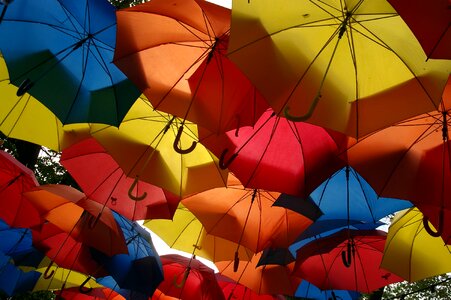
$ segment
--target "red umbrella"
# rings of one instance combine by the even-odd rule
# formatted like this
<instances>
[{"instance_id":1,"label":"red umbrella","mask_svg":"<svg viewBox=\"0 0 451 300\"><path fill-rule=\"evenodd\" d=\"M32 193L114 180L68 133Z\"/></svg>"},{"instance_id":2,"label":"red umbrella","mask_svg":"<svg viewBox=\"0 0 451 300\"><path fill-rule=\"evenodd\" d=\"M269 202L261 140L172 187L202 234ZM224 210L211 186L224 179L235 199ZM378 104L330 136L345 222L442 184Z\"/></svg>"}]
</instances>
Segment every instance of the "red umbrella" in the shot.
<instances>
[{"instance_id":1,"label":"red umbrella","mask_svg":"<svg viewBox=\"0 0 451 300\"><path fill-rule=\"evenodd\" d=\"M350 141L345 135L313 125L305 123L293 122L275 115L272 110L267 110L260 118L254 127L240 127L239 136L235 136L235 131L230 131L221 135L214 135L204 132L200 134L200 139L204 145L220 158L220 165L225 168L227 167L238 177L245 187L252 188L260 188L295 195L308 196L315 188L336 171L340 169L345 164L336 156L345 150L347 145Z\"/></svg>"},{"instance_id":2,"label":"red umbrella","mask_svg":"<svg viewBox=\"0 0 451 300\"><path fill-rule=\"evenodd\" d=\"M18 161L11 155L4 151L0 151L0 217L11 226L27 228L41 223L41 219L38 212L34 207L22 194L22 193L30 190L39 185L38 184L33 172Z\"/></svg>"},{"instance_id":3,"label":"red umbrella","mask_svg":"<svg viewBox=\"0 0 451 300\"><path fill-rule=\"evenodd\" d=\"M423 48L428 58L443 59L451 59L451 31L450 29L451 19L450 0L436 0L432 1L422 0L387 0L391 4L413 32Z\"/></svg>"},{"instance_id":4,"label":"red umbrella","mask_svg":"<svg viewBox=\"0 0 451 300\"><path fill-rule=\"evenodd\" d=\"M441 235L446 243L451 243L451 184L451 143L449 139L449 131L451 123L451 81L449 80L444 94L440 109L400 122L366 137L350 148L347 153L350 165L356 169L368 182L374 189L379 196L403 199L411 201L425 216L424 222L425 228L431 235ZM437 233L429 227L428 219L437 229Z\"/></svg>"},{"instance_id":5,"label":"red umbrella","mask_svg":"<svg viewBox=\"0 0 451 300\"><path fill-rule=\"evenodd\" d=\"M151 102L154 108L191 121L214 132L222 132L246 125L252 125L268 105L250 82L234 64L226 57L231 15L230 10L206 1L194 0L153 0L146 3L117 11L118 28L114 62L143 92ZM184 130L182 125L179 130Z\"/></svg>"},{"instance_id":6,"label":"red umbrella","mask_svg":"<svg viewBox=\"0 0 451 300\"><path fill-rule=\"evenodd\" d=\"M257 253L259 254L254 255L251 261L246 262L242 262L236 271L234 261L223 261L215 263L219 270L219 273L250 289L255 293L261 295L271 295L280 294L293 296L297 288L301 281L301 278L293 274L294 262L284 265L258 265L262 255L262 252ZM232 294L236 294L234 290Z\"/></svg>"},{"instance_id":7,"label":"red umbrella","mask_svg":"<svg viewBox=\"0 0 451 300\"><path fill-rule=\"evenodd\" d=\"M227 277L220 274L216 274L216 277L221 288L222 288L224 295L227 299L255 300L285 300L285 297L281 295L258 294L251 289Z\"/></svg>"},{"instance_id":8,"label":"red umbrella","mask_svg":"<svg viewBox=\"0 0 451 300\"><path fill-rule=\"evenodd\" d=\"M165 295L188 300L192 299L205 300L209 299L214 300L225 300L223 293L217 281L213 270L198 260L193 257L189 258L175 254L169 254L160 256L163 267L165 280L159 285L158 289L165 294Z\"/></svg>"},{"instance_id":9,"label":"red umbrella","mask_svg":"<svg viewBox=\"0 0 451 300\"><path fill-rule=\"evenodd\" d=\"M123 233L115 220L111 210L94 201L89 199L81 192L69 186L60 184L54 185L42 185L34 190L24 193L24 194L35 206L44 218L69 234L76 240L84 243L110 256L115 254L128 253Z\"/></svg>"},{"instance_id":10,"label":"red umbrella","mask_svg":"<svg viewBox=\"0 0 451 300\"><path fill-rule=\"evenodd\" d=\"M48 257L60 267L76 271L96 277L102 277L108 275L103 267L92 258L89 247L71 237L70 234L63 231L51 223L47 222L38 227L33 228L33 245L39 250L44 252L47 257Z\"/></svg>"},{"instance_id":11,"label":"red umbrella","mask_svg":"<svg viewBox=\"0 0 451 300\"><path fill-rule=\"evenodd\" d=\"M71 146L63 151L60 162L69 172L89 198L102 204L118 212L122 215L132 220L155 219L171 219L173 216L180 200L179 197L163 189L146 182L139 180L134 184L135 178L129 177L102 145L93 138L89 138ZM144 199L140 199L134 195L141 195L143 194L147 195Z\"/></svg>"},{"instance_id":12,"label":"red umbrella","mask_svg":"<svg viewBox=\"0 0 451 300\"><path fill-rule=\"evenodd\" d=\"M403 281L403 279L379 267L383 256L384 247L386 239L386 233L382 231L376 230L367 231L361 230L352 230L344 229L331 235L324 237L320 237L303 246L297 250L296 262L294 270L295 274L308 281L323 290L333 289L358 291L360 292L369 293L383 286L393 283Z\"/></svg>"}]
</instances>

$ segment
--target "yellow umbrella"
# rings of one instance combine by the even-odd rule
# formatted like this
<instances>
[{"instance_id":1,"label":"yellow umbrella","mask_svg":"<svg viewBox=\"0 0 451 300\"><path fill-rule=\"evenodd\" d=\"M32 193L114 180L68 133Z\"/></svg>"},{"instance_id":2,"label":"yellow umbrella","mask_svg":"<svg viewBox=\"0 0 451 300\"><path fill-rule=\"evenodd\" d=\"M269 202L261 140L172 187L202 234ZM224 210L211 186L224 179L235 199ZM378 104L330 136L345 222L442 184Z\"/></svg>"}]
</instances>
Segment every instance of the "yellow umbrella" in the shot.
<instances>
[{"instance_id":1,"label":"yellow umbrella","mask_svg":"<svg viewBox=\"0 0 451 300\"><path fill-rule=\"evenodd\" d=\"M73 287L78 287L82 286L86 289L94 288L103 287L102 285L96 283L95 279L88 275L71 270L59 267L55 263L50 267L52 271L54 271L53 275L50 278L46 279L44 275L48 265L50 264L50 260L48 258L44 258L39 265L35 270L43 274L41 276L38 280L33 290L33 291L44 290L58 290L65 289Z\"/></svg>"},{"instance_id":2,"label":"yellow umbrella","mask_svg":"<svg viewBox=\"0 0 451 300\"><path fill-rule=\"evenodd\" d=\"M230 241L207 233L200 221L185 207L180 203L172 220L155 219L146 221L142 224L156 234L172 248L190 253L194 255L202 257L214 262L234 259L234 252L238 249L240 259L247 261L251 259L254 253L249 249Z\"/></svg>"},{"instance_id":3,"label":"yellow umbrella","mask_svg":"<svg viewBox=\"0 0 451 300\"><path fill-rule=\"evenodd\" d=\"M395 217L388 231L381 267L390 271L410 282L416 281L433 276L451 272L451 246L445 244L441 237L433 237L426 232L423 225L423 214L416 207L399 212Z\"/></svg>"},{"instance_id":4,"label":"yellow umbrella","mask_svg":"<svg viewBox=\"0 0 451 300\"><path fill-rule=\"evenodd\" d=\"M11 84L10 85L8 71L4 60L0 53L0 93L1 97L0 114L0 131L8 137L14 138L27 141L44 146L55 151L59 151L80 140L89 136L89 124L77 124L63 125L59 119L44 105L29 94L25 94L19 97L16 95L17 87Z\"/></svg>"},{"instance_id":5,"label":"yellow umbrella","mask_svg":"<svg viewBox=\"0 0 451 300\"><path fill-rule=\"evenodd\" d=\"M305 121L342 132L354 137L359 137L407 118L436 109L441 101L442 92L451 69L451 60L440 60L428 59L417 39L403 20L387 1L362 0L358 1L344 0L279 0L275 9L273 0L263 0L253 1L233 0L231 31L228 55L250 79L277 113L281 113L294 121Z\"/></svg>"},{"instance_id":6,"label":"yellow umbrella","mask_svg":"<svg viewBox=\"0 0 451 300\"><path fill-rule=\"evenodd\" d=\"M192 152L186 154L184 150L197 143L197 125L185 122L183 131L178 130L183 121L168 114L154 110L149 102L144 98L139 98L132 107L118 128L99 124L91 124L92 129L91 133L115 160L128 176L140 180L154 184L182 197L212 188L225 185L228 172L218 167L218 159L202 145L198 145Z\"/></svg>"}]
</instances>

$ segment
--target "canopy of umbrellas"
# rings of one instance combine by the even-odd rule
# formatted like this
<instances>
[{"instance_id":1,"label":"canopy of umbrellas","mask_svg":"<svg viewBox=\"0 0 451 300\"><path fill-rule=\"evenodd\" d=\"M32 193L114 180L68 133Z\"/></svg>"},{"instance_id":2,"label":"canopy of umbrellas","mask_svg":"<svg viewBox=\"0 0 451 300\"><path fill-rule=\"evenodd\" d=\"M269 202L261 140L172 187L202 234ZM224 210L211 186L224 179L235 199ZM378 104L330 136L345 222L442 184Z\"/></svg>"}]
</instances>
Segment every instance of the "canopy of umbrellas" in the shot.
<instances>
[{"instance_id":1,"label":"canopy of umbrellas","mask_svg":"<svg viewBox=\"0 0 451 300\"><path fill-rule=\"evenodd\" d=\"M26 291L52 290L62 299L282 299L287 295L315 299L354 299L387 285L405 280L412 282L451 271L451 165L448 126L451 101L451 83L447 83L451 68L451 13L448 0L354 0L233 0L231 10L203 0L153 0L126 9L117 9L106 0L4 0L0 2L0 130L5 136L28 141L61 152L61 162L82 190L61 184L38 184L32 172L3 150L0 154L0 290L10 296ZM148 232L137 221L161 237L170 247L187 252L188 256L157 254ZM204 257L217 265L217 274L195 257ZM395 213L387 232L378 228Z\"/></svg>"}]
</instances>

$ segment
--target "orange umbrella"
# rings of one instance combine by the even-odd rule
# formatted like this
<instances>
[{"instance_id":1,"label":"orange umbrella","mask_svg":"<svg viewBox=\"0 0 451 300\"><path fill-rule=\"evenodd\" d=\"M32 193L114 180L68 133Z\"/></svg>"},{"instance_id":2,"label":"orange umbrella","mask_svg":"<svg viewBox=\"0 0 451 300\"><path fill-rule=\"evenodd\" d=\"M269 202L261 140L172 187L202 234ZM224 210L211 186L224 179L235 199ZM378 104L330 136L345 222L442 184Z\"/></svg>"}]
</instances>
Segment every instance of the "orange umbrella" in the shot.
<instances>
[{"instance_id":1,"label":"orange umbrella","mask_svg":"<svg viewBox=\"0 0 451 300\"><path fill-rule=\"evenodd\" d=\"M123 234L116 222L110 209L94 201L89 199L81 192L69 186L60 184L56 185L43 185L31 191L24 193L28 200L34 205L44 218L69 234L73 238L97 249L108 255L113 255L123 253L128 253Z\"/></svg>"},{"instance_id":2,"label":"orange umbrella","mask_svg":"<svg viewBox=\"0 0 451 300\"><path fill-rule=\"evenodd\" d=\"M255 189L245 189L237 179L230 175L227 188L215 188L183 199L182 203L201 221L208 233L217 236L230 240L238 244L238 248L242 245L257 253L268 247L277 247L286 248L312 223L315 218L314 214L318 212L317 207L312 202L304 201L304 210L307 217L291 210L282 207L272 206L275 200L286 195L278 193ZM299 197L293 200L302 201ZM236 258L239 252L235 252Z\"/></svg>"},{"instance_id":3,"label":"orange umbrella","mask_svg":"<svg viewBox=\"0 0 451 300\"><path fill-rule=\"evenodd\" d=\"M246 125L252 125L268 105L250 82L242 73L226 56L230 26L231 13L229 9L201 0L153 0L146 3L117 11L118 28L117 33L118 43L115 52L114 62L143 92L156 109L170 113L178 117L189 120L214 132L222 132Z\"/></svg>"},{"instance_id":4,"label":"orange umbrella","mask_svg":"<svg viewBox=\"0 0 451 300\"><path fill-rule=\"evenodd\" d=\"M424 222L425 228L431 235L440 235L448 245L451 241L451 187L449 183L451 179L451 143L449 139L449 130L451 126L451 81L449 81L443 97L440 109L400 122L388 128L367 136L351 147L347 152L349 162L368 182L380 196L396 198L409 200L422 211L426 218ZM427 219L437 228L438 232L431 231Z\"/></svg>"},{"instance_id":5,"label":"orange umbrella","mask_svg":"<svg viewBox=\"0 0 451 300\"><path fill-rule=\"evenodd\" d=\"M281 265L267 265L257 266L261 256L261 253L257 253L249 262L242 263L236 272L235 270L233 261L224 261L215 263L219 270L219 273L251 289L258 294L268 294L273 295L278 294L289 295L293 295L301 281L301 278L292 275L294 264L294 262L285 266Z\"/></svg>"}]
</instances>

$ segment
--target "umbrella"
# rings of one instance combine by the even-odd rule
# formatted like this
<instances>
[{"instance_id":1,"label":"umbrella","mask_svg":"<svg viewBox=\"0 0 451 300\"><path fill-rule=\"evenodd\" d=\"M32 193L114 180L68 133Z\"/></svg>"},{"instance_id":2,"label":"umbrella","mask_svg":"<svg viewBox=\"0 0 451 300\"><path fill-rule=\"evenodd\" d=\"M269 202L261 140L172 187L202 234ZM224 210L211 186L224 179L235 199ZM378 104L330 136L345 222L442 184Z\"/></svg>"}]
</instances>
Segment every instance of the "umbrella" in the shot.
<instances>
[{"instance_id":1,"label":"umbrella","mask_svg":"<svg viewBox=\"0 0 451 300\"><path fill-rule=\"evenodd\" d=\"M119 128L96 124L92 124L92 134L106 150L116 161L128 177L134 178L136 183L141 180L163 188L181 197L218 186L224 186L228 172L217 168L217 158L200 144L195 150L188 154L181 154L176 152L173 147L173 143L179 143L182 148L197 141L197 126L190 123L185 123L185 129L182 135L178 137L178 132L180 125L183 121L170 115L154 110L148 101L144 98L139 98L125 117ZM132 198L142 199L145 194L132 195Z\"/></svg>"},{"instance_id":2,"label":"umbrella","mask_svg":"<svg viewBox=\"0 0 451 300\"><path fill-rule=\"evenodd\" d=\"M169 296L181 299L194 299L205 300L209 299L214 300L225 300L225 298L215 276L214 271L193 257L189 258L175 254L167 254L161 256L163 267L165 280L159 285L158 289L166 295Z\"/></svg>"},{"instance_id":3,"label":"umbrella","mask_svg":"<svg viewBox=\"0 0 451 300\"><path fill-rule=\"evenodd\" d=\"M278 10L274 11L271 0L259 1L249 1L233 0L232 6L231 37L227 55L248 77L278 114L284 115L291 120L307 122L336 130L357 138L407 118L433 110L439 106L442 91L451 70L451 60L428 60L420 44L404 21L387 1L336 1L286 0L278 3Z\"/></svg>"},{"instance_id":4,"label":"umbrella","mask_svg":"<svg viewBox=\"0 0 451 300\"><path fill-rule=\"evenodd\" d=\"M117 36L118 44L115 51L114 63L141 89L155 108L203 126L213 132L222 132L246 125L252 125L268 105L243 73L226 57L230 24L230 10L206 1L190 0L153 0L130 8L122 9L117 12L118 25ZM182 120L180 132L184 129Z\"/></svg>"},{"instance_id":5,"label":"umbrella","mask_svg":"<svg viewBox=\"0 0 451 300\"><path fill-rule=\"evenodd\" d=\"M403 281L403 279L380 267L386 238L386 233L379 230L361 230L343 229L333 234L323 237L319 237L307 244L297 250L296 261L293 273L310 282L322 290L334 289L343 290L351 290L365 293L369 293L383 286L393 283Z\"/></svg>"},{"instance_id":6,"label":"umbrella","mask_svg":"<svg viewBox=\"0 0 451 300\"><path fill-rule=\"evenodd\" d=\"M116 27L115 8L106 0L61 1L47 0L38 3L32 0L19 0L10 3L1 23L0 34L0 47L8 67L11 83L19 87L17 94L18 98L27 91L52 111L63 124L90 122L118 125L138 96L140 92L112 62L116 40ZM27 6L27 11L22 10Z\"/></svg>"},{"instance_id":7,"label":"umbrella","mask_svg":"<svg viewBox=\"0 0 451 300\"><path fill-rule=\"evenodd\" d=\"M417 38L425 52L428 58L439 59L451 59L451 32L450 28L451 20L451 14L449 10L449 1L445 0L432 1L417 0L413 1L401 0L387 0L407 24Z\"/></svg>"},{"instance_id":8,"label":"umbrella","mask_svg":"<svg viewBox=\"0 0 451 300\"><path fill-rule=\"evenodd\" d=\"M374 189L379 196L396 198L409 200L425 214L425 229L433 235L441 235L446 243L450 243L451 231L451 210L451 194L450 185L446 183L451 181L450 144L448 137L448 131L450 119L451 83L450 81L444 94L440 109L400 122L366 137L350 148L347 153L349 164L359 172ZM433 231L429 228L427 220L431 222L438 231Z\"/></svg>"},{"instance_id":9,"label":"umbrella","mask_svg":"<svg viewBox=\"0 0 451 300\"><path fill-rule=\"evenodd\" d=\"M249 288L232 280L225 276L218 273L216 276L218 282L223 292L226 299L230 299L253 300L285 300L285 297L281 295L258 294Z\"/></svg>"},{"instance_id":10,"label":"umbrella","mask_svg":"<svg viewBox=\"0 0 451 300\"><path fill-rule=\"evenodd\" d=\"M294 265L294 262L285 266L279 265L266 265L258 266L261 256L261 252L254 255L251 261L241 263L236 270L234 261L223 261L215 263L218 268L219 273L250 289L260 295L273 295L280 294L293 296L297 287L301 282L301 278L293 275L292 273Z\"/></svg>"},{"instance_id":11,"label":"umbrella","mask_svg":"<svg viewBox=\"0 0 451 300\"><path fill-rule=\"evenodd\" d=\"M108 276L104 277L98 278L95 280L100 284L106 287L107 287L127 299L140 300L148 300L149 298L148 296L136 291L120 288L118 284L114 279L112 276ZM157 289L156 292L158 291Z\"/></svg>"},{"instance_id":12,"label":"umbrella","mask_svg":"<svg viewBox=\"0 0 451 300\"><path fill-rule=\"evenodd\" d=\"M396 215L389 228L381 266L410 282L416 281L445 273L451 272L451 246L445 244L441 237L432 237L424 230L422 213L416 207L403 211Z\"/></svg>"},{"instance_id":13,"label":"umbrella","mask_svg":"<svg viewBox=\"0 0 451 300\"><path fill-rule=\"evenodd\" d=\"M59 119L46 107L43 104L27 93L19 97L16 96L17 91L17 87L9 83L9 76L5 62L0 52L0 92L2 96L2 104L0 107L0 129L5 136L27 141L44 146L55 151L59 151L71 144L89 135L89 124L73 124L63 125Z\"/></svg>"},{"instance_id":14,"label":"umbrella","mask_svg":"<svg viewBox=\"0 0 451 300\"><path fill-rule=\"evenodd\" d=\"M368 183L351 167L348 166L343 168L335 173L318 187L310 196L313 202L316 203L323 213L308 229L301 234L302 238L311 237L336 228L348 226L352 224L356 226L361 223L370 223L375 224L373 228L379 226L379 220L395 212L413 206L410 202L405 200L379 197L377 195Z\"/></svg>"},{"instance_id":15,"label":"umbrella","mask_svg":"<svg viewBox=\"0 0 451 300\"><path fill-rule=\"evenodd\" d=\"M108 288L104 287L98 287L93 289L87 293L81 293L78 288L68 288L63 291L64 295L60 296L66 300L99 300L103 299L110 300L124 300L126 299L116 292ZM58 292L55 292L56 295L62 295Z\"/></svg>"},{"instance_id":16,"label":"umbrella","mask_svg":"<svg viewBox=\"0 0 451 300\"><path fill-rule=\"evenodd\" d=\"M114 213L115 218L122 230L124 234L128 250L128 254L118 254L110 257L98 251L92 250L94 258L104 266L116 282L120 288L135 291L147 296L151 296L155 291L159 283L163 281L163 273L162 264L152 242L150 234L142 228L136 223L129 220L118 213Z\"/></svg>"},{"instance_id":17,"label":"umbrella","mask_svg":"<svg viewBox=\"0 0 451 300\"><path fill-rule=\"evenodd\" d=\"M33 291L44 290L58 290L60 291L59 295L64 295L64 290L70 288L78 288L82 286L87 290L102 287L101 285L97 284L95 280L90 276L73 270L62 268L56 265L49 260L45 258L36 269L36 271L41 273L41 276L38 280L33 288ZM46 276L47 270L50 270L51 276Z\"/></svg>"},{"instance_id":18,"label":"umbrella","mask_svg":"<svg viewBox=\"0 0 451 300\"><path fill-rule=\"evenodd\" d=\"M31 230L27 228L10 227L7 223L0 219L0 252L1 252L15 259L18 257L19 259L34 251L32 244L32 237Z\"/></svg>"},{"instance_id":19,"label":"umbrella","mask_svg":"<svg viewBox=\"0 0 451 300\"><path fill-rule=\"evenodd\" d=\"M238 244L235 254L235 267L239 262L238 249L242 245L256 253L270 247L288 247L313 221L317 216L317 206L304 200L304 210L302 214L280 207L272 206L276 200L284 194L262 190L244 188L238 180L230 174L227 187L214 189L193 195L182 200L183 205L187 207L201 222L209 234L225 238Z\"/></svg>"},{"instance_id":20,"label":"umbrella","mask_svg":"<svg viewBox=\"0 0 451 300\"><path fill-rule=\"evenodd\" d=\"M143 181L138 181L131 193L133 195L146 194L149 196L139 201L137 201L128 195L130 188L133 184L134 178L128 177L113 158L95 139L91 137L73 145L62 152L60 162L77 182L83 191L89 198L102 204L133 220L153 219L160 218L171 219L180 200L177 196L163 189Z\"/></svg>"},{"instance_id":21,"label":"umbrella","mask_svg":"<svg viewBox=\"0 0 451 300\"><path fill-rule=\"evenodd\" d=\"M327 300L331 299L338 300L336 299L345 300L355 300L360 299L361 294L357 292L353 291L339 290L321 290L309 282L305 280L303 280L296 290L295 296L304 299L316 299L320 300L322 299Z\"/></svg>"},{"instance_id":22,"label":"umbrella","mask_svg":"<svg viewBox=\"0 0 451 300\"><path fill-rule=\"evenodd\" d=\"M190 253L214 262L224 260L233 259L235 251L238 247L238 256L243 260L250 260L253 255L252 251L242 246L240 247L235 243L228 240L208 233L200 221L196 217L196 216L180 203L172 220L146 220L142 225L148 228L162 239L171 248Z\"/></svg>"},{"instance_id":23,"label":"umbrella","mask_svg":"<svg viewBox=\"0 0 451 300\"><path fill-rule=\"evenodd\" d=\"M0 216L8 225L16 227L30 227L41 223L41 219L38 212L30 202L21 194L30 190L39 185L38 184L33 172L18 161L11 155L4 151L0 150Z\"/></svg>"},{"instance_id":24,"label":"umbrella","mask_svg":"<svg viewBox=\"0 0 451 300\"><path fill-rule=\"evenodd\" d=\"M93 258L90 251L90 247L80 241L78 241L68 233L63 231L59 228L51 223L47 222L38 227L33 229L33 244L37 249L41 251L55 263L60 267L72 270L97 277L107 275L105 268Z\"/></svg>"},{"instance_id":25,"label":"umbrella","mask_svg":"<svg viewBox=\"0 0 451 300\"><path fill-rule=\"evenodd\" d=\"M32 191L26 192L25 195L35 206L44 218L66 232L77 241L80 241L103 252L108 255L127 253L127 248L125 244L123 233L113 217L111 210L94 201L89 199L81 192L69 186L59 184L57 185L50 184L43 185Z\"/></svg>"},{"instance_id":26,"label":"umbrella","mask_svg":"<svg viewBox=\"0 0 451 300\"><path fill-rule=\"evenodd\" d=\"M32 290L38 279L39 279L40 273L35 271L24 272L13 264L10 260L11 258L7 255L0 251L0 291L4 292L7 296L11 296Z\"/></svg>"},{"instance_id":27,"label":"umbrella","mask_svg":"<svg viewBox=\"0 0 451 300\"><path fill-rule=\"evenodd\" d=\"M233 130L219 136L205 133L199 129L201 142L216 155L220 158L220 167L228 168L237 176L246 188L258 188L306 197L319 185L337 170L344 166L344 162L336 157L346 149L348 143L352 142L345 135L306 123L296 123L274 115L273 111L268 109L259 119L254 127L241 127L238 137Z\"/></svg>"}]
</instances>

